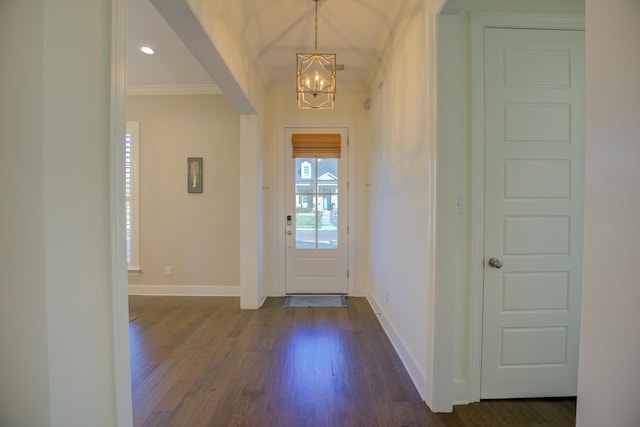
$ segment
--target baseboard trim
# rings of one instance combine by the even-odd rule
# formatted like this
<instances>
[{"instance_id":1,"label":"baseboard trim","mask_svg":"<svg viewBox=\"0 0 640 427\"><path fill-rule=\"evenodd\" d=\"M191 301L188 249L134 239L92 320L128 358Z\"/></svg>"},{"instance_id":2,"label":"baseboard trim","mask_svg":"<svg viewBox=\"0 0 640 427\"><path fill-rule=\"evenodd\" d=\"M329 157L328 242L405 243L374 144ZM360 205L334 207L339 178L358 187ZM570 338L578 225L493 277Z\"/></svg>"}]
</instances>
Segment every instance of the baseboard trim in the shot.
<instances>
[{"instance_id":1,"label":"baseboard trim","mask_svg":"<svg viewBox=\"0 0 640 427\"><path fill-rule=\"evenodd\" d=\"M152 285L132 284L128 286L128 295L161 296L229 296L240 297L240 286L217 286L195 285Z\"/></svg>"},{"instance_id":2,"label":"baseboard trim","mask_svg":"<svg viewBox=\"0 0 640 427\"><path fill-rule=\"evenodd\" d=\"M386 334L403 364L422 399L426 400L426 374L420 368L418 364L406 345L384 312L381 305L377 301L375 297L368 291L366 297L378 318Z\"/></svg>"},{"instance_id":3,"label":"baseboard trim","mask_svg":"<svg viewBox=\"0 0 640 427\"><path fill-rule=\"evenodd\" d=\"M369 288L367 287L361 286L357 286L355 287L355 291L354 293L349 295L349 296L358 297L368 297L369 295Z\"/></svg>"},{"instance_id":4,"label":"baseboard trim","mask_svg":"<svg viewBox=\"0 0 640 427\"><path fill-rule=\"evenodd\" d=\"M453 395L453 405L469 405L469 393L468 382L464 380L454 380Z\"/></svg>"},{"instance_id":5,"label":"baseboard trim","mask_svg":"<svg viewBox=\"0 0 640 427\"><path fill-rule=\"evenodd\" d=\"M269 296L262 296L259 303L258 308L261 308L264 304L266 301L268 297Z\"/></svg>"},{"instance_id":6,"label":"baseboard trim","mask_svg":"<svg viewBox=\"0 0 640 427\"><path fill-rule=\"evenodd\" d=\"M282 290L277 287L273 286L274 287L264 287L263 291L265 298L270 297L281 297L286 295L286 294L282 292Z\"/></svg>"}]
</instances>

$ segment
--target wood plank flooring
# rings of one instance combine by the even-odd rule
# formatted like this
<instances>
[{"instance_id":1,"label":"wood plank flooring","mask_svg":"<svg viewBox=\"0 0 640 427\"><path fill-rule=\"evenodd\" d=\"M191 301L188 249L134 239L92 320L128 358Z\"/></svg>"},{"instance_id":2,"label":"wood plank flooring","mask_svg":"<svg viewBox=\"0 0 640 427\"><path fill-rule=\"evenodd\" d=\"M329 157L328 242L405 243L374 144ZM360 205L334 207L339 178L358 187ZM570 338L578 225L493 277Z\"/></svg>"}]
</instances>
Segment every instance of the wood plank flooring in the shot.
<instances>
[{"instance_id":1,"label":"wood plank flooring","mask_svg":"<svg viewBox=\"0 0 640 427\"><path fill-rule=\"evenodd\" d=\"M138 316L130 324L131 361L134 423L135 427L188 426L239 426L308 427L359 426L367 427L438 426L531 426L569 426L575 424L575 400L535 400L487 401L455 408L452 414L433 414L422 401L365 298L349 298L349 308L283 308L284 298L269 298L261 310L245 311L239 310L239 299L232 297L152 297L130 296L130 313Z\"/></svg>"},{"instance_id":2,"label":"wood plank flooring","mask_svg":"<svg viewBox=\"0 0 640 427\"><path fill-rule=\"evenodd\" d=\"M575 427L576 398L554 398L552 399L524 399L502 400L486 400L468 405L455 406L452 414L436 414L448 427L467 427L471 426L482 427Z\"/></svg>"},{"instance_id":3,"label":"wood plank flooring","mask_svg":"<svg viewBox=\"0 0 640 427\"><path fill-rule=\"evenodd\" d=\"M280 427L361 426L365 427L438 426L444 425L423 403L366 299L349 297L349 308L283 308L284 298L269 298L262 309L254 311L240 311L238 298L198 297L147 297L131 296L130 311L138 316L130 325L134 426L267 426Z\"/></svg>"}]
</instances>

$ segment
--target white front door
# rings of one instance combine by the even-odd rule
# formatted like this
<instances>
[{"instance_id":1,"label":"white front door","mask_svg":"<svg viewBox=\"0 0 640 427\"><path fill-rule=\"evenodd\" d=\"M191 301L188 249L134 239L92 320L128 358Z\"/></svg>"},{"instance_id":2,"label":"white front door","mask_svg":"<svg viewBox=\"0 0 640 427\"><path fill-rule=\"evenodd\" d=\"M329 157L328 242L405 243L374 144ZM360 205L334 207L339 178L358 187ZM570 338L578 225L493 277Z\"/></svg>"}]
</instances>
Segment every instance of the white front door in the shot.
<instances>
[{"instance_id":1,"label":"white front door","mask_svg":"<svg viewBox=\"0 0 640 427\"><path fill-rule=\"evenodd\" d=\"M347 153L348 133L346 128L287 128L285 133L286 195L286 274L286 293L291 294L346 294L348 289L347 280ZM319 157L315 156L293 157L292 136L301 134L315 135L322 134L340 135L340 157Z\"/></svg>"},{"instance_id":2,"label":"white front door","mask_svg":"<svg viewBox=\"0 0 640 427\"><path fill-rule=\"evenodd\" d=\"M484 295L481 398L508 398L577 395L578 348L581 295L584 184L584 31L504 29L487 29L485 33L485 204Z\"/></svg>"}]
</instances>

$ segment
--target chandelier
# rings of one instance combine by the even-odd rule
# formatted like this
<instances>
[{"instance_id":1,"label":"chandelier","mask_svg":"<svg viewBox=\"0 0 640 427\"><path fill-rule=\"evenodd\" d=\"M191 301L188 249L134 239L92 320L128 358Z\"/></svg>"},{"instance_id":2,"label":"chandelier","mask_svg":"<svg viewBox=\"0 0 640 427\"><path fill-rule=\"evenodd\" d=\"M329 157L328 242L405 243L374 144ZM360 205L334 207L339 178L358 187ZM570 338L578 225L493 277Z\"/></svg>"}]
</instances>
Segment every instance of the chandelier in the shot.
<instances>
[{"instance_id":1,"label":"chandelier","mask_svg":"<svg viewBox=\"0 0 640 427\"><path fill-rule=\"evenodd\" d=\"M298 106L301 109L333 109L335 100L336 82L336 54L324 54L318 53L317 44L318 12L318 4L319 0L313 0L315 3L315 47L313 53L296 53L297 62L296 79Z\"/></svg>"}]
</instances>

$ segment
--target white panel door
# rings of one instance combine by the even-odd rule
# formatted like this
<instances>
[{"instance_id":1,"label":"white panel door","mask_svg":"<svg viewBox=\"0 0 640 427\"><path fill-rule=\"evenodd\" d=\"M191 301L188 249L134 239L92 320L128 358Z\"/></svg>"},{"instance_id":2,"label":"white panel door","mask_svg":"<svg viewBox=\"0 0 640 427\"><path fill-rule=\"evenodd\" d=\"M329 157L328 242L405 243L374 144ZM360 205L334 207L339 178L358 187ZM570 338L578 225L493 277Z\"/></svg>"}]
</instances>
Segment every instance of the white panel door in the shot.
<instances>
[{"instance_id":1,"label":"white panel door","mask_svg":"<svg viewBox=\"0 0 640 427\"><path fill-rule=\"evenodd\" d=\"M481 398L508 398L576 395L577 387L579 324L580 316L583 229L584 135L584 31L572 31L506 29L485 29L485 260Z\"/></svg>"},{"instance_id":2,"label":"white panel door","mask_svg":"<svg viewBox=\"0 0 640 427\"><path fill-rule=\"evenodd\" d=\"M346 128L287 128L285 134L286 142L286 219L286 293L291 294L347 294L348 286L347 275L347 220L348 216L347 195L347 157L348 133ZM292 158L292 134L320 134L341 134L341 158Z\"/></svg>"}]
</instances>

